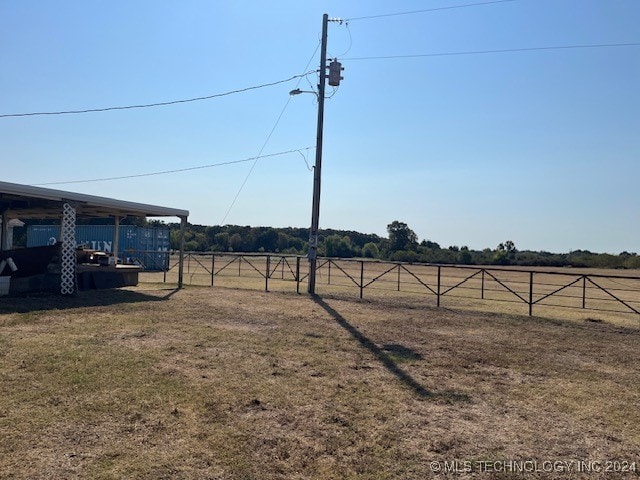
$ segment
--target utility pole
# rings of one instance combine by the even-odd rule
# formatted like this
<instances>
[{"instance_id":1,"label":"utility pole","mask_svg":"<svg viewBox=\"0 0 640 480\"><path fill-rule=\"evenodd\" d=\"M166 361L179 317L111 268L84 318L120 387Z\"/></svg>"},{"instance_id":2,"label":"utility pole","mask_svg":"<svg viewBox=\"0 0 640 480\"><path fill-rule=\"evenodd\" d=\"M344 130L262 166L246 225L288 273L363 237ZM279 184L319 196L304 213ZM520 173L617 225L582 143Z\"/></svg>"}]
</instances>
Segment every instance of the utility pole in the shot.
<instances>
[{"instance_id":1,"label":"utility pole","mask_svg":"<svg viewBox=\"0 0 640 480\"><path fill-rule=\"evenodd\" d=\"M318 230L319 226L321 170L322 158L323 134L324 105L325 95L326 69L327 32L328 20L328 14L323 14L322 29L320 63L320 72L318 90L318 111L317 130L316 153L314 172L313 194L311 228L310 232L308 258L309 262L309 271L308 294L315 295L316 274L317 264Z\"/></svg>"}]
</instances>

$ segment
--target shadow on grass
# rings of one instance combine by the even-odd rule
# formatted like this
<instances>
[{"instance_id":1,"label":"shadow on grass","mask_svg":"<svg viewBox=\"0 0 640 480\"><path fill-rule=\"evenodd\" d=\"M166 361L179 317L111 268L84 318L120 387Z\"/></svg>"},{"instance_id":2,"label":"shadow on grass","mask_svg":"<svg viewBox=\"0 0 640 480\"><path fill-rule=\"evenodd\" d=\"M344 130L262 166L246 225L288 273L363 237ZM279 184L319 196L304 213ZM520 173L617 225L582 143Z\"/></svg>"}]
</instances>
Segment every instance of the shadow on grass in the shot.
<instances>
[{"instance_id":1,"label":"shadow on grass","mask_svg":"<svg viewBox=\"0 0 640 480\"><path fill-rule=\"evenodd\" d=\"M0 314L19 313L26 313L35 311L58 310L115 305L120 304L167 301L178 289L168 289L166 294L162 296L152 295L129 290L113 289L81 291L77 295L65 296L53 293L43 293L11 297L0 297Z\"/></svg>"},{"instance_id":2,"label":"shadow on grass","mask_svg":"<svg viewBox=\"0 0 640 480\"><path fill-rule=\"evenodd\" d=\"M470 400L469 396L465 394L450 391L438 392L434 392L427 389L417 381L407 372L399 366L393 358L394 353L399 354L403 357L416 360L423 359L421 355L406 347L395 344L386 345L381 348L354 326L349 323L342 315L330 306L323 299L314 295L313 300L336 320L337 323L365 348L370 351L385 368L420 397L424 399L431 399L445 401L449 403L457 401L461 401L465 402Z\"/></svg>"}]
</instances>

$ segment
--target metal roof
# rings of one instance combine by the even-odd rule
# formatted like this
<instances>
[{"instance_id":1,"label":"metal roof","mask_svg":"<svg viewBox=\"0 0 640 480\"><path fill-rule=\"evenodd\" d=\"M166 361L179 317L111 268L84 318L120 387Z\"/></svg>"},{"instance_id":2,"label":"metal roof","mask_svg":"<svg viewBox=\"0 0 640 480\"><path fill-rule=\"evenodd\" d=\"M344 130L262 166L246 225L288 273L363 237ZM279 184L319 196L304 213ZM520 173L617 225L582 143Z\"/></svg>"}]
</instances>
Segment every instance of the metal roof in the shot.
<instances>
[{"instance_id":1,"label":"metal roof","mask_svg":"<svg viewBox=\"0 0 640 480\"><path fill-rule=\"evenodd\" d=\"M151 217L164 217L168 216L186 218L190 211L179 209L138 203L91 195L19 184L0 182L0 212L4 212L8 218L59 218L62 213L62 204L68 203L75 207L77 216L86 217L128 216Z\"/></svg>"}]
</instances>

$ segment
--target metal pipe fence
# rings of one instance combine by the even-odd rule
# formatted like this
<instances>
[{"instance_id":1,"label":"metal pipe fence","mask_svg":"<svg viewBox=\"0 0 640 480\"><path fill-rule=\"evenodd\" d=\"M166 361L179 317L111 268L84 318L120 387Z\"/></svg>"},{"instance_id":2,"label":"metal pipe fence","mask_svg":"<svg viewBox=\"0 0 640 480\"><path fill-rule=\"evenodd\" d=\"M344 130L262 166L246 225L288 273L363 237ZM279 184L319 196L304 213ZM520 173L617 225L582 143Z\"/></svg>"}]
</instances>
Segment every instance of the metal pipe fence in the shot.
<instances>
[{"instance_id":1,"label":"metal pipe fence","mask_svg":"<svg viewBox=\"0 0 640 480\"><path fill-rule=\"evenodd\" d=\"M531 316L536 308L540 306L636 315L640 315L640 276L631 271L616 275L571 269L546 270L538 268L526 268L408 263L357 259L342 259L319 257L317 264L317 288L321 293L339 290L354 291L361 300L365 295L390 297L401 295L421 296L434 299L437 306L441 306L448 298L473 300L485 303L498 302L520 305ZM301 285L308 281L308 263L306 257L276 254L206 253L186 252L185 257L185 283L193 285L228 286L268 291L274 289L300 292ZM141 281L172 282L177 270L178 254L165 253L171 256L164 271L159 273L142 273Z\"/></svg>"}]
</instances>

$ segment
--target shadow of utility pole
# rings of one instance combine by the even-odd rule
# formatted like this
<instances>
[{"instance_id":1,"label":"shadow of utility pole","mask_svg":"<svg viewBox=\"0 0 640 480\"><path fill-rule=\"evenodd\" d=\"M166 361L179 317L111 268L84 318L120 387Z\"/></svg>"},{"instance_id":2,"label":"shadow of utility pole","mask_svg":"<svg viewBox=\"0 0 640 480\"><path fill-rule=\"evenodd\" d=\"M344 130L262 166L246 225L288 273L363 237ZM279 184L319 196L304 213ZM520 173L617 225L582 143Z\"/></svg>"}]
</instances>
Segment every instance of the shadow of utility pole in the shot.
<instances>
[{"instance_id":1,"label":"shadow of utility pole","mask_svg":"<svg viewBox=\"0 0 640 480\"><path fill-rule=\"evenodd\" d=\"M447 402L460 401L469 401L468 395L454 392L433 392L427 389L414 379L409 373L404 370L381 348L351 324L339 313L325 302L323 299L316 295L312 297L314 301L335 319L337 323L365 348L371 352L382 365L421 398L446 400Z\"/></svg>"}]
</instances>

